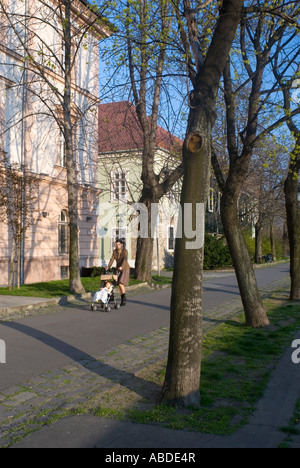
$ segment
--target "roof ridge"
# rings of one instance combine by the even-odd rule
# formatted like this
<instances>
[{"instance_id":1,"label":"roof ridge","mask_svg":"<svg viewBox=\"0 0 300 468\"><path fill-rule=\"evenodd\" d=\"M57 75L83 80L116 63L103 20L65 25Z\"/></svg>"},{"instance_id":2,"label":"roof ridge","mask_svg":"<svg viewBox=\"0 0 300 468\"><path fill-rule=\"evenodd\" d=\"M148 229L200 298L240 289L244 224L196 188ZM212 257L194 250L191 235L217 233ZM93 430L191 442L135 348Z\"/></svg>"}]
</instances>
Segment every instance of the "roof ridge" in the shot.
<instances>
[{"instance_id":1,"label":"roof ridge","mask_svg":"<svg viewBox=\"0 0 300 468\"><path fill-rule=\"evenodd\" d=\"M142 149L144 145L144 138L143 131L136 112L136 106L129 101L117 101L119 102L104 103L99 105L98 109L99 115L99 152L127 151L125 150ZM167 151L178 151L182 145L183 141L157 124L157 146Z\"/></svg>"}]
</instances>

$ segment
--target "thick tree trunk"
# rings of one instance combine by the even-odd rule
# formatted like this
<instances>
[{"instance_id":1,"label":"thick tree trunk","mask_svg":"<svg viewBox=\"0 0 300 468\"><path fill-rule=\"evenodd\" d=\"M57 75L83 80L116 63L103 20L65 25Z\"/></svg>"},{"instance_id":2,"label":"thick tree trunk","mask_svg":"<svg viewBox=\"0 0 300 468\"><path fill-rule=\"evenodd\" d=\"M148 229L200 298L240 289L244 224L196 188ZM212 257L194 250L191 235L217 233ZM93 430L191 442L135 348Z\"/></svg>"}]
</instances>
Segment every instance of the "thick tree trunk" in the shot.
<instances>
[{"instance_id":1,"label":"thick tree trunk","mask_svg":"<svg viewBox=\"0 0 300 468\"><path fill-rule=\"evenodd\" d=\"M152 270L153 250L153 246L154 242L152 230L151 229L152 223L157 220L152 220L152 216L155 215L151 209L152 204L153 205L157 206L157 200L153 197L147 197L143 194L148 193L155 194L155 189L148 189L148 190L144 188L142 196L139 203L142 205L144 210L147 211L147 221L142 215L140 218L140 223L138 229L142 235L138 237L137 242L135 266L134 278L144 282L152 282ZM140 224L147 222L146 226Z\"/></svg>"},{"instance_id":2,"label":"thick tree trunk","mask_svg":"<svg viewBox=\"0 0 300 468\"><path fill-rule=\"evenodd\" d=\"M198 115L193 116L200 131L189 131L183 149L184 167L184 177L181 200L182 216L182 237L176 239L173 281L172 286L170 336L168 361L165 380L162 392L162 401L167 404L183 407L190 404L200 405L200 383L202 332L202 274L203 266L205 211L209 186L210 172L210 140L211 124L203 108L201 113L198 107ZM194 245L191 241L191 237L187 235L189 229L195 232ZM197 213L199 207L203 209ZM199 122L199 113L201 117Z\"/></svg>"},{"instance_id":3,"label":"thick tree trunk","mask_svg":"<svg viewBox=\"0 0 300 468\"><path fill-rule=\"evenodd\" d=\"M197 208L206 206L210 179L211 147L211 132L216 118L215 109L216 95L221 75L225 65L241 15L243 1L238 0L224 0L211 44L203 64L199 61L198 73L194 81L194 91L191 96L189 120L183 150L184 172L181 203L183 222L182 237L176 239L171 302L171 316L169 350L166 375L162 391L162 402L177 406L200 405L200 397L201 349L202 341L202 281L204 242L205 210L201 211L200 219L197 219ZM190 34L195 40L194 29L194 18L189 15L189 2L184 2L186 16ZM191 236L186 231L186 222L191 217L189 228L195 231L194 246L191 242ZM188 212L192 207L192 217ZM184 42L185 35L181 34Z\"/></svg>"},{"instance_id":4,"label":"thick tree trunk","mask_svg":"<svg viewBox=\"0 0 300 468\"><path fill-rule=\"evenodd\" d=\"M152 282L152 270L153 248L153 243L154 241L152 237L145 238L139 237L137 240L137 246L135 266L135 271L134 278L144 282Z\"/></svg>"},{"instance_id":5,"label":"thick tree trunk","mask_svg":"<svg viewBox=\"0 0 300 468\"><path fill-rule=\"evenodd\" d=\"M69 233L70 237L69 248L69 290L75 294L84 293L85 291L81 283L79 261L79 243L78 220L78 196L77 198L78 188L76 182L76 177L74 157L72 145L72 129L66 130L65 134L66 148L67 180L68 201L69 223Z\"/></svg>"},{"instance_id":6,"label":"thick tree trunk","mask_svg":"<svg viewBox=\"0 0 300 468\"><path fill-rule=\"evenodd\" d=\"M290 171L286 179L284 187L287 221L288 232L290 252L290 275L291 279L290 300L295 301L300 301L300 203L297 199L298 184L298 180L295 176L294 171Z\"/></svg>"},{"instance_id":7,"label":"thick tree trunk","mask_svg":"<svg viewBox=\"0 0 300 468\"><path fill-rule=\"evenodd\" d=\"M232 198L228 194L224 194L221 200L221 214L224 231L232 259L235 270L245 314L246 325L257 328L269 325L269 321L262 303L261 297L258 288L253 267L241 228L238 216L237 203L236 199Z\"/></svg>"},{"instance_id":8,"label":"thick tree trunk","mask_svg":"<svg viewBox=\"0 0 300 468\"><path fill-rule=\"evenodd\" d=\"M73 130L71 114L71 104L72 100L71 95L71 74L72 70L71 65L72 55L71 44L71 2L68 0L64 0L65 10L65 16L66 20L64 25L65 59L65 83L63 109L64 125L64 134L66 150L67 187L68 195L69 226L70 230L69 261L69 288L71 292L77 294L85 292L81 282L79 264L78 206L78 188L76 182L76 165L73 147Z\"/></svg>"}]
</instances>

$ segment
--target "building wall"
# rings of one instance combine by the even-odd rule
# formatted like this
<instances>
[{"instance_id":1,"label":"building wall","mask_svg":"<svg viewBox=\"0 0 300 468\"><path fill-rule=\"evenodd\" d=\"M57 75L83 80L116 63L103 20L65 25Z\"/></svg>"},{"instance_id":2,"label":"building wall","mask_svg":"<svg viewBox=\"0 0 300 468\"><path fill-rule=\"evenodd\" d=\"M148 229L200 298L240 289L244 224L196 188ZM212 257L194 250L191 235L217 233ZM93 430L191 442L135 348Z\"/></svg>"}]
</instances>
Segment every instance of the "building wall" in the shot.
<instances>
[{"instance_id":1,"label":"building wall","mask_svg":"<svg viewBox=\"0 0 300 468\"><path fill-rule=\"evenodd\" d=\"M62 211L67 211L67 189L64 177L59 178L40 176L37 191L37 198L32 207L32 224L27 230L24 242L24 272L25 284L53 280L63 279L68 272L69 260L68 253L59 254L59 233L60 215ZM80 266L90 267L99 264L97 227L98 217L98 204L99 190L83 187L79 187L79 205L78 209L79 223ZM2 222L0 226L0 285L7 285L8 280L12 239L11 233L6 223Z\"/></svg>"},{"instance_id":2,"label":"building wall","mask_svg":"<svg viewBox=\"0 0 300 468\"><path fill-rule=\"evenodd\" d=\"M132 268L135 264L136 248L136 239L138 231L138 222L144 218L141 214L138 218L134 208L138 202L141 194L141 152L137 151L102 154L99 157L99 184L102 191L99 201L99 225L98 223L100 265L105 267L111 257L114 246L114 234L116 229L119 229L119 234L122 238L122 233L126 231L126 245L129 255L129 262ZM160 269L167 267L172 263L172 258L174 253L174 249L169 249L168 234L168 230L169 226L175 227L177 223L177 217L174 217L176 201L174 196L173 205L170 200L171 196L164 196L159 203L159 218L158 227L154 219L154 239L153 268L158 270L158 258ZM114 182L113 173L123 171L126 175L126 197L120 202L113 197L113 186ZM157 173L165 165L169 155L165 152L157 149L155 169ZM118 214L124 212L125 216L118 217Z\"/></svg>"},{"instance_id":3,"label":"building wall","mask_svg":"<svg viewBox=\"0 0 300 468\"><path fill-rule=\"evenodd\" d=\"M51 93L51 88L32 71L28 70L26 102L23 101L24 86L22 82L23 64L22 57L24 53L11 28L5 28L0 25L0 111L0 149L5 151L11 163L24 164L26 172L35 174L38 179L37 196L32 208L32 224L27 230L24 245L24 283L30 283L61 279L69 265L68 254L59 254L59 242L58 237L60 213L67 208L67 195L66 172L62 159L62 138L56 117L62 115L61 104L55 94ZM73 123L76 123L74 134L74 144L77 166L80 265L88 267L99 264L99 244L97 231L98 215L98 199L99 195L97 165L97 132L98 64L98 31L87 35L80 49L75 65L72 78L73 109L72 113ZM47 57L42 51L42 40L48 43L58 57L61 52L61 42L60 35L44 23L28 37L33 56L47 66L47 81L62 91L64 84L63 74L53 58L46 63ZM0 226L0 285L8 285L8 280L12 236L6 221L2 219ZM51 19L51 9L36 1L30 2L30 8L36 8L36 14ZM9 7L24 14L24 2L17 0L8 3ZM28 118L22 120L24 112ZM78 7L82 2L74 2Z\"/></svg>"}]
</instances>

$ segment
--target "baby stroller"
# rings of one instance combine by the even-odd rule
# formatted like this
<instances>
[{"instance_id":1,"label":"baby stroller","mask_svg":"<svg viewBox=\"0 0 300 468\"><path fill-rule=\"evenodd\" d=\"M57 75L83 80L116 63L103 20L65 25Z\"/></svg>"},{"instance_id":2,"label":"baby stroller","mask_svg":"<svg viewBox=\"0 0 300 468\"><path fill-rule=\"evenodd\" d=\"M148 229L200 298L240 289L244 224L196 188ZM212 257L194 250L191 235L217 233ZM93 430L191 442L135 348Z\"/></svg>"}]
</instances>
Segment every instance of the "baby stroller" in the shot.
<instances>
[{"instance_id":1,"label":"baby stroller","mask_svg":"<svg viewBox=\"0 0 300 468\"><path fill-rule=\"evenodd\" d=\"M105 308L105 312L110 312L111 310L110 304L113 303L115 309L119 309L120 305L115 298L114 289L118 282L119 275L108 274L106 275L101 275L100 279L102 281L100 290L95 293L91 307L92 312L97 310L97 303L100 303L101 308ZM112 281L113 280L111 289L106 295L101 295L101 289L104 288L106 282ZM104 296L104 300L102 297Z\"/></svg>"}]
</instances>

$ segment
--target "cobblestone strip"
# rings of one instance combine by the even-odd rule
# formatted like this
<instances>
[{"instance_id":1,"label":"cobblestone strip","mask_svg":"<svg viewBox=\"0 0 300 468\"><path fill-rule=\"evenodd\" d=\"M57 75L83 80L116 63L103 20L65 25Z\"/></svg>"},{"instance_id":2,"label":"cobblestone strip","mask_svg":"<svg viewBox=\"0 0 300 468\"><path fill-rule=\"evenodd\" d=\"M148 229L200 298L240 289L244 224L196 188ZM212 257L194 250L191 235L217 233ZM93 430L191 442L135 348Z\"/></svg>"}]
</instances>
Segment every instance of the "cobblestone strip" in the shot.
<instances>
[{"instance_id":1,"label":"cobblestone strip","mask_svg":"<svg viewBox=\"0 0 300 468\"><path fill-rule=\"evenodd\" d=\"M40 427L56 418L62 417L72 410L80 409L81 405L85 404L91 399L97 397L97 401L101 401L101 395L116 385L120 385L132 390L146 383L137 376L141 371L166 358L168 348L169 328L163 327L161 328L112 348L102 355L82 359L60 369L53 369L27 382L23 385L17 385L7 389L0 394L0 447L6 447ZM203 328L204 332L226 320L240 314L242 310L240 298L213 309L204 312ZM289 277L271 284L261 290L261 294L265 299L275 291L287 289L289 285Z\"/></svg>"}]
</instances>

